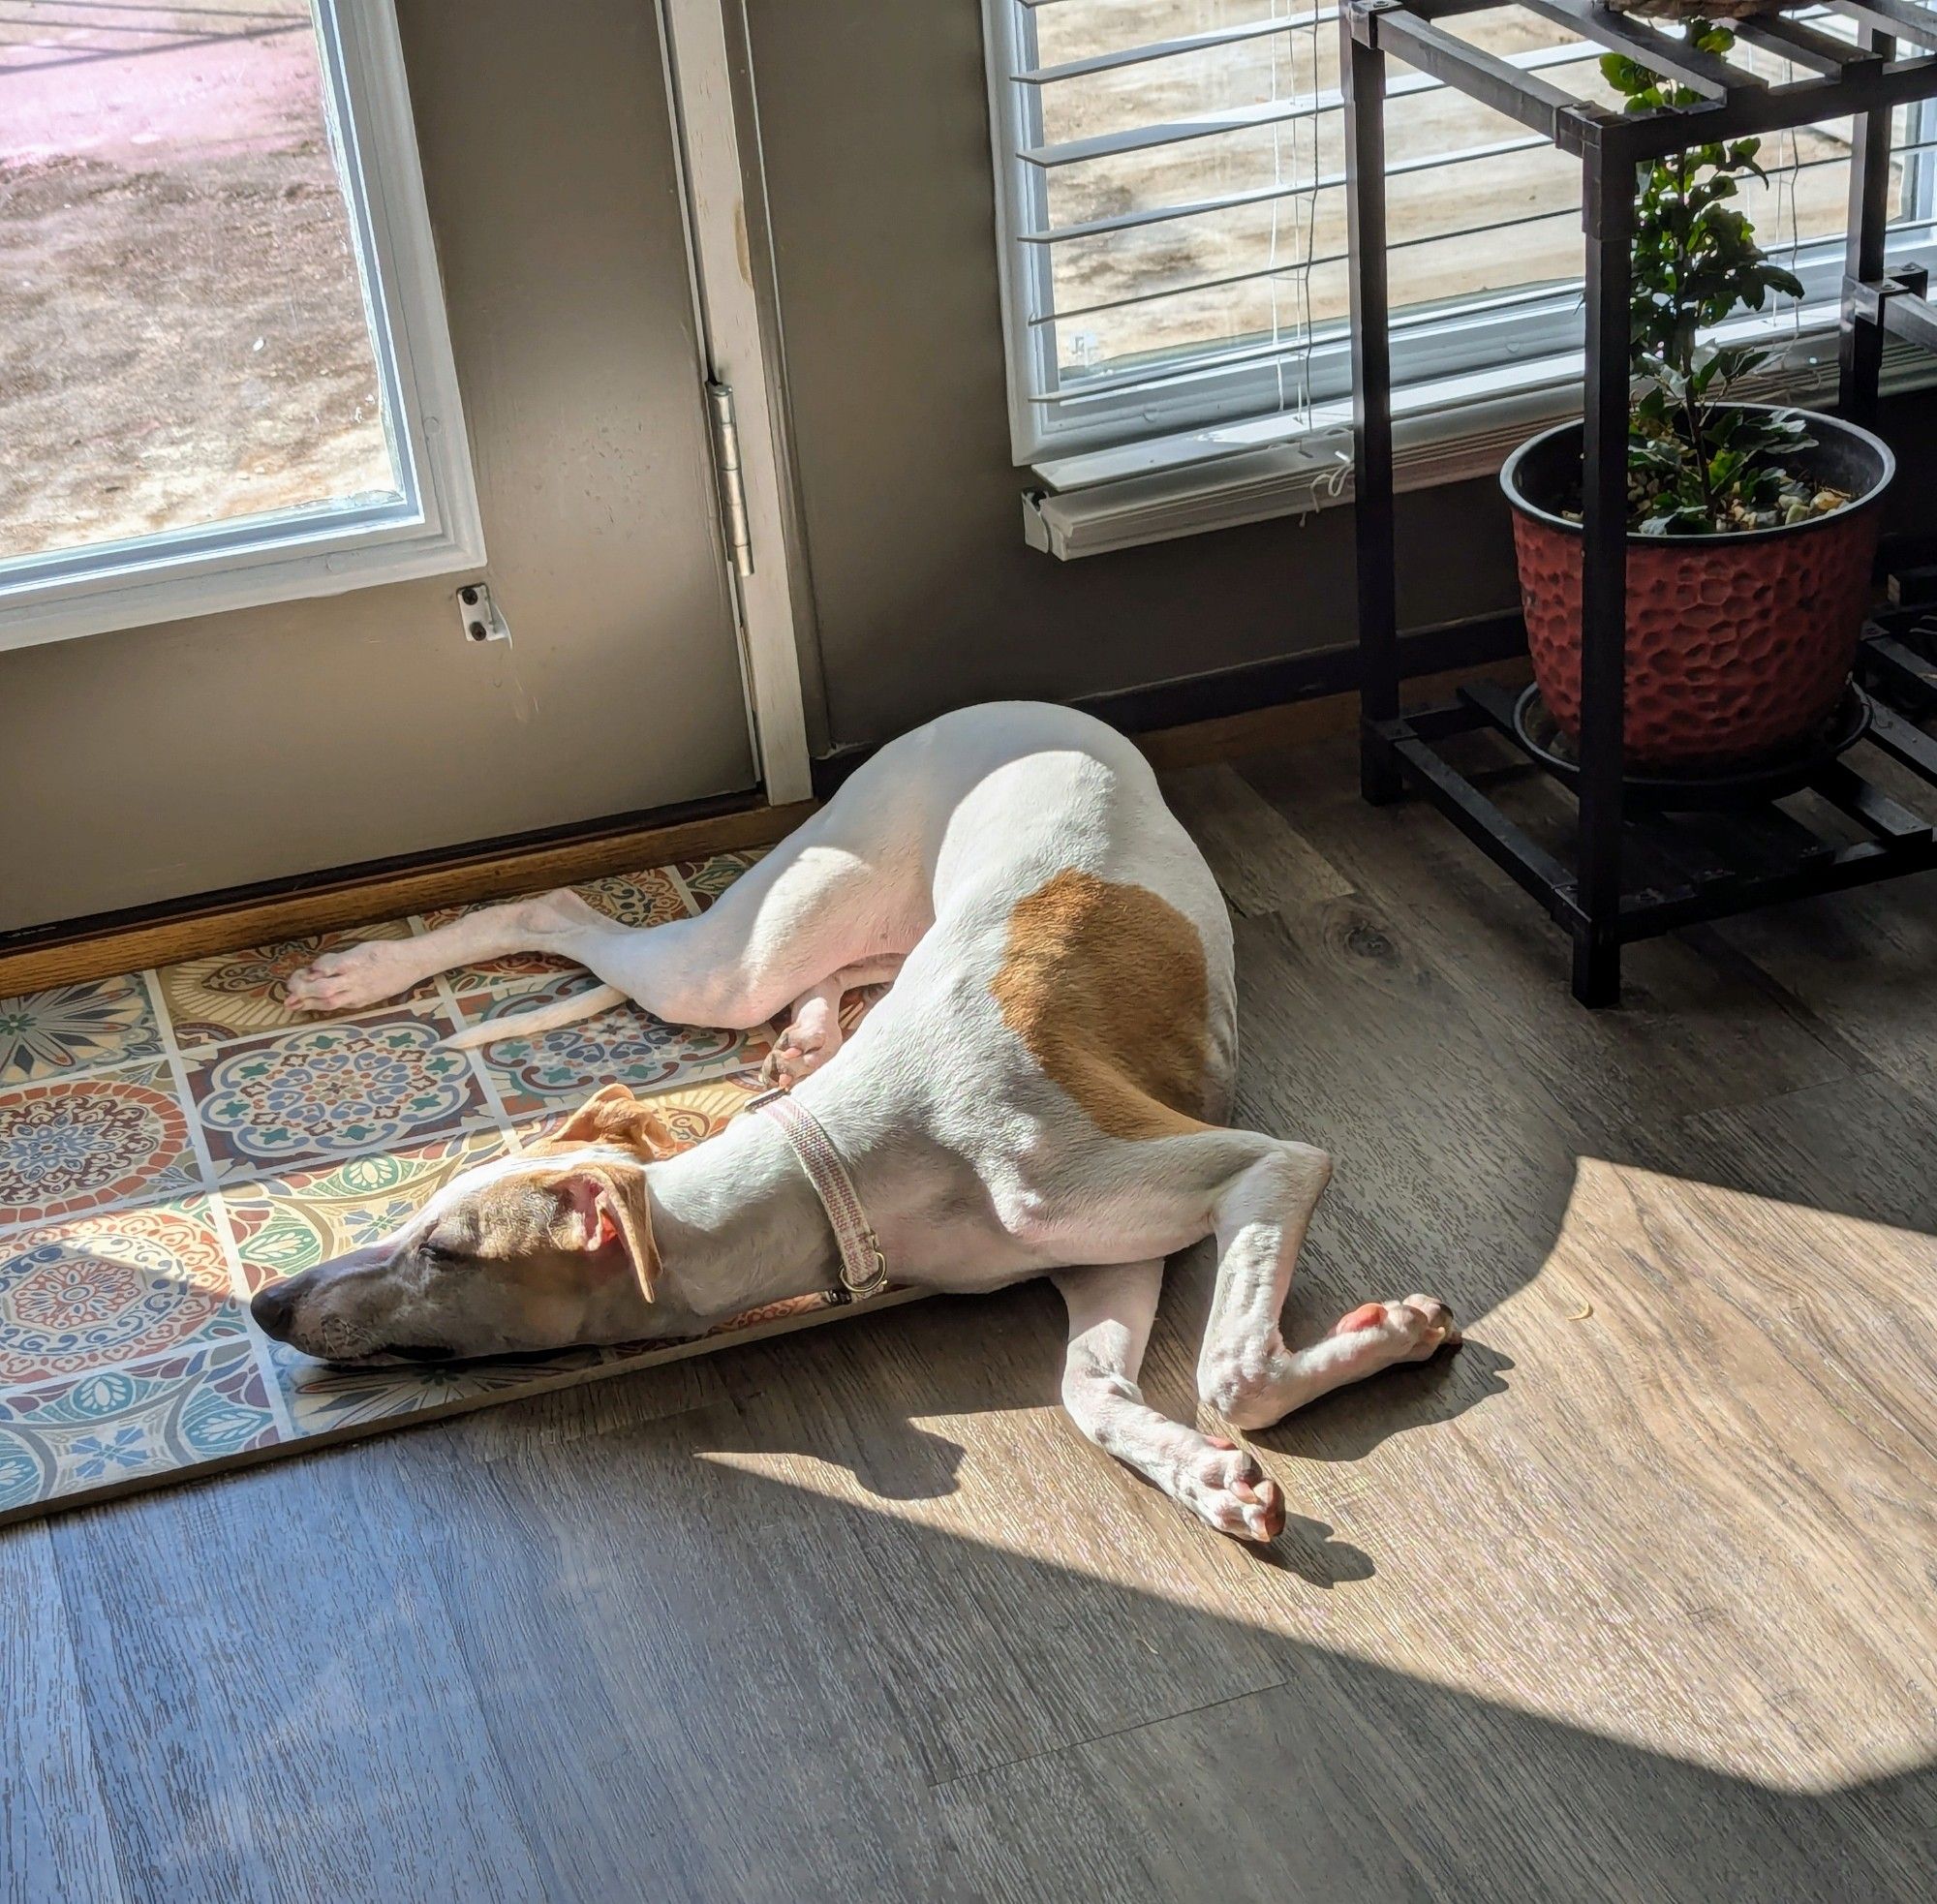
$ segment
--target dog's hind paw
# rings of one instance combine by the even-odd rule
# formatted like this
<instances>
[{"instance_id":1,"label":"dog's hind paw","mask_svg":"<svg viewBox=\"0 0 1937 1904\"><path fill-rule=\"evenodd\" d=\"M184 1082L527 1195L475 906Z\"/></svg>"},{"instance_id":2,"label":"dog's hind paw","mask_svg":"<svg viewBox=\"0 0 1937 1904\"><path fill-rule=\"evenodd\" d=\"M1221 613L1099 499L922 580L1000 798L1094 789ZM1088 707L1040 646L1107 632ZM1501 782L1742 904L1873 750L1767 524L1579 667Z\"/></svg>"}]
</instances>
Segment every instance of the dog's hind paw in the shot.
<instances>
[{"instance_id":1,"label":"dog's hind paw","mask_svg":"<svg viewBox=\"0 0 1937 1904\"><path fill-rule=\"evenodd\" d=\"M327 951L288 978L286 985L287 1003L294 1010L314 1012L353 1010L407 992L417 974L410 967L409 941L373 940L341 950Z\"/></svg>"},{"instance_id":2,"label":"dog's hind paw","mask_svg":"<svg viewBox=\"0 0 1937 1904\"><path fill-rule=\"evenodd\" d=\"M796 1023L782 1033L761 1065L760 1076L762 1083L772 1088L789 1089L824 1065L839 1047L841 1041L837 1028L833 1037L803 1030Z\"/></svg>"}]
</instances>

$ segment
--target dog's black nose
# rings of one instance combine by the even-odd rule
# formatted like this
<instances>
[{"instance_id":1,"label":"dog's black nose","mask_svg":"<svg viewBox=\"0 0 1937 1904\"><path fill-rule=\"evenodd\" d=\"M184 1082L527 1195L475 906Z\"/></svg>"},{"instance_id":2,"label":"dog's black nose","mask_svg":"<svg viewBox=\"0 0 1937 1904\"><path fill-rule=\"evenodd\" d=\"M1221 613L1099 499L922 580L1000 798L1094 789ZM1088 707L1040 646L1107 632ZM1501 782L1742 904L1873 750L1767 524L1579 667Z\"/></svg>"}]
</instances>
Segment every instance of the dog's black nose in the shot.
<instances>
[{"instance_id":1,"label":"dog's black nose","mask_svg":"<svg viewBox=\"0 0 1937 1904\"><path fill-rule=\"evenodd\" d=\"M286 1278L267 1284L253 1297L250 1305L253 1320L266 1334L277 1340L286 1340L296 1298L296 1278Z\"/></svg>"}]
</instances>

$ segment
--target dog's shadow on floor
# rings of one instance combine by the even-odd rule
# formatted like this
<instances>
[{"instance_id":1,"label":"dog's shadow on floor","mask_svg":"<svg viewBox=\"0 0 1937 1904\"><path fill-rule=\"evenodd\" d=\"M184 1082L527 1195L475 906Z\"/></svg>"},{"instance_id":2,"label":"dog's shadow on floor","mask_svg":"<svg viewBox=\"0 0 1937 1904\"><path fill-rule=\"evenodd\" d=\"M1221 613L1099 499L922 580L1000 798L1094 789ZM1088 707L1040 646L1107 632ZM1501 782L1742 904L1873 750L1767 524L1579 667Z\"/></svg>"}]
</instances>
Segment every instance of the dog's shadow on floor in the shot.
<instances>
[{"instance_id":1,"label":"dog's shadow on floor","mask_svg":"<svg viewBox=\"0 0 1937 1904\"><path fill-rule=\"evenodd\" d=\"M1308 1461L1336 1463L1364 1460L1394 1437L1454 1420L1490 1397L1507 1393L1506 1373L1515 1367L1511 1357L1470 1337L1455 1352L1441 1351L1425 1364L1399 1367L1328 1395L1272 1427L1245 1432L1245 1440L1263 1453L1291 1501L1284 1531L1269 1548L1254 1551L1259 1561L1324 1590L1371 1579L1377 1570L1371 1556L1349 1542L1336 1539L1330 1524L1297 1512L1299 1464ZM1194 1384L1185 1383L1179 1394L1160 1394L1146 1385L1153 1404L1174 1409L1189 1421L1195 1408ZM1209 1417L1198 1417L1209 1432Z\"/></svg>"},{"instance_id":2,"label":"dog's shadow on floor","mask_svg":"<svg viewBox=\"0 0 1937 1904\"><path fill-rule=\"evenodd\" d=\"M1441 1350L1426 1363L1390 1368L1363 1383L1333 1392L1277 1424L1249 1437L1259 1445L1298 1459L1331 1462L1363 1460L1393 1436L1454 1420L1490 1397L1509 1392L1505 1374L1516 1367L1512 1358L1479 1340L1467 1339L1456 1351Z\"/></svg>"},{"instance_id":3,"label":"dog's shadow on floor","mask_svg":"<svg viewBox=\"0 0 1937 1904\"><path fill-rule=\"evenodd\" d=\"M938 1425L959 1417L993 1425L977 1454L1009 1462L1023 1487L1035 1461L1106 1461L1057 1410L1063 1337L1061 1305L1047 1285L1035 1284L975 1298L938 1298L891 1313L749 1348L722 1363L722 1370L742 1432L733 1436L739 1452L822 1462L847 1471L860 1490L882 1502L939 1499L958 1492L968 1449ZM1337 1392L1271 1428L1245 1436L1266 1457L1297 1508L1297 1468L1303 1461L1346 1462L1368 1458L1392 1436L1444 1423L1506 1389L1511 1358L1470 1338L1458 1350ZM1373 1577L1374 1560L1322 1520L1293 1511L1278 1541L1256 1552L1260 1560L1325 1590ZM1196 1341L1187 1305L1158 1323L1143 1383L1150 1403L1178 1421L1216 1428L1198 1408L1194 1378ZM997 1419L1012 1412L1032 1417L1012 1427Z\"/></svg>"},{"instance_id":4,"label":"dog's shadow on floor","mask_svg":"<svg viewBox=\"0 0 1937 1904\"><path fill-rule=\"evenodd\" d=\"M882 1503L942 1499L960 1490L959 1473L968 1452L963 1444L921 1424L900 1409L872 1412L863 1429L852 1420L834 1415L818 1421L796 1416L784 1427L764 1405L765 1392L734 1397L741 1411L737 1432L719 1441L716 1452L764 1458L796 1459L846 1471L863 1493ZM938 1403L927 1412L944 1412L944 1404Z\"/></svg>"},{"instance_id":5,"label":"dog's shadow on floor","mask_svg":"<svg viewBox=\"0 0 1937 1904\"><path fill-rule=\"evenodd\" d=\"M1371 1579L1377 1571L1371 1556L1352 1543L1335 1539L1329 1523L1288 1511L1284 1530L1271 1546L1254 1551L1259 1563L1292 1575L1308 1584L1324 1590Z\"/></svg>"}]
</instances>

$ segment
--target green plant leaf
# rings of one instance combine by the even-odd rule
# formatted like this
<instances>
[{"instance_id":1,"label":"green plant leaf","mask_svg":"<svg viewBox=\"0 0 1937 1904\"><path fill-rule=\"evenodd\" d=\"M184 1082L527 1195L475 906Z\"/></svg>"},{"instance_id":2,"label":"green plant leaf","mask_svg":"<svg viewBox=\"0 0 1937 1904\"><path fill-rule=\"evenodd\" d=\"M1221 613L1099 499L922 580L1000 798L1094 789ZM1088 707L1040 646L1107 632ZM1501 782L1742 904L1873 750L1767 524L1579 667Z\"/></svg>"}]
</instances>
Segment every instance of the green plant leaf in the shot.
<instances>
[{"instance_id":1,"label":"green plant leaf","mask_svg":"<svg viewBox=\"0 0 1937 1904\"><path fill-rule=\"evenodd\" d=\"M1631 403L1628 461L1632 523L1651 534L1712 532L1739 519L1738 509L1773 510L1783 507L1784 460L1809 444L1800 421L1784 413L1742 411L1726 402L1731 386L1766 360L1758 346L1702 347L1702 334L1740 310L1766 310L1772 295L1801 296L1796 275L1768 260L1738 200L1742 178L1765 178L1759 138L1703 142L1636 169L1630 320L1630 366L1642 381ZM1700 103L1696 89L1673 84L1629 54L1610 53L1600 69L1631 113ZM1725 54L1737 44L1730 27L1698 17L1684 22L1686 44L1712 55Z\"/></svg>"}]
</instances>

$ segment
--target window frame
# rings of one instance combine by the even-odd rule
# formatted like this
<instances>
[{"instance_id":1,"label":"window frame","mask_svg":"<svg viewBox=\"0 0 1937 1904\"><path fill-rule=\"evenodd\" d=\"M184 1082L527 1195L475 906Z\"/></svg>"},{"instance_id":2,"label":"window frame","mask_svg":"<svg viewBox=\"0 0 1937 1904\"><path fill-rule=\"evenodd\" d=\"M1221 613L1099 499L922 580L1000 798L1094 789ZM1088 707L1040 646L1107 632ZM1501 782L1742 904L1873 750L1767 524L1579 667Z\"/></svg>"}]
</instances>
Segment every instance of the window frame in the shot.
<instances>
[{"instance_id":1,"label":"window frame","mask_svg":"<svg viewBox=\"0 0 1937 1904\"><path fill-rule=\"evenodd\" d=\"M1349 332L1342 320L1322 326L1309 345L1232 344L1222 366L1212 352L1201 368L1181 364L1174 376L1153 363L1147 387L1044 403L1035 393L1059 389L1054 324L1031 322L1053 308L1051 246L1021 237L1047 225L1046 172L1018 154L1043 141L1039 85L1018 84L1012 76L1035 66L1032 0L982 0L996 192L996 220L1012 459L1056 490L1083 480L1085 470L1142 467L1138 446L1149 445L1156 462L1187 462L1216 455L1222 429L1249 419L1279 441L1306 435L1294 415L1276 412L1280 363L1298 361L1313 413L1350 399ZM1575 283L1492 293L1396 316L1390 344L1394 384L1400 390L1500 370L1523 360L1531 371L1583 346L1583 286ZM1906 159L1916 216L1892 237L1891 256L1937 264L1937 157L1926 144L1937 131L1937 113L1925 107L1918 136L1925 146ZM1844 247L1840 233L1800 246L1797 265L1811 316L1840 296ZM1318 435L1337 431L1329 420L1315 423Z\"/></svg>"},{"instance_id":2,"label":"window frame","mask_svg":"<svg viewBox=\"0 0 1937 1904\"><path fill-rule=\"evenodd\" d=\"M386 423L402 480L402 503L278 512L117 542L98 543L0 562L0 652L189 617L333 595L370 586L480 569L487 555L408 89L395 0L313 0L328 118L363 279Z\"/></svg>"}]
</instances>

